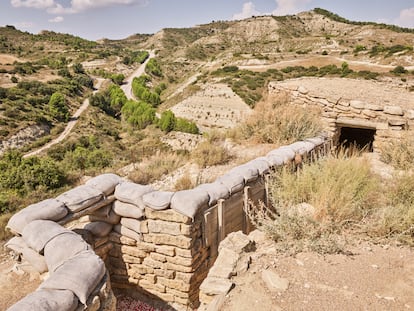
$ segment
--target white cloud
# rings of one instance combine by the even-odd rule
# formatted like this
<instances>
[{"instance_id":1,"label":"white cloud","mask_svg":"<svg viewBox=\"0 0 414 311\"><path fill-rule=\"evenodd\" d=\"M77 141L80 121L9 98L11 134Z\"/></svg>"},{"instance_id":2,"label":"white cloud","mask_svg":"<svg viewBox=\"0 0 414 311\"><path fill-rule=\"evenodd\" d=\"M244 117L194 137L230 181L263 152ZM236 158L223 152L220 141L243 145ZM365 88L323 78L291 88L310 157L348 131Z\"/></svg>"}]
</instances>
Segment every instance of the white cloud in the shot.
<instances>
[{"instance_id":1,"label":"white cloud","mask_svg":"<svg viewBox=\"0 0 414 311\"><path fill-rule=\"evenodd\" d=\"M53 18L48 20L50 23L59 23L64 21L64 18L61 16L57 16Z\"/></svg>"},{"instance_id":2,"label":"white cloud","mask_svg":"<svg viewBox=\"0 0 414 311\"><path fill-rule=\"evenodd\" d=\"M274 15L285 15L298 13L300 11L305 10L305 5L311 2L313 0L276 0L276 2L277 8L271 13Z\"/></svg>"},{"instance_id":3,"label":"white cloud","mask_svg":"<svg viewBox=\"0 0 414 311\"><path fill-rule=\"evenodd\" d=\"M25 22L20 22L15 24L15 27L19 29L30 29L34 27L36 25L32 22L31 22L23 21Z\"/></svg>"},{"instance_id":4,"label":"white cloud","mask_svg":"<svg viewBox=\"0 0 414 311\"><path fill-rule=\"evenodd\" d=\"M414 27L414 7L410 8L409 8L401 10L400 13L399 17L396 19L395 23L402 26L407 27Z\"/></svg>"},{"instance_id":5,"label":"white cloud","mask_svg":"<svg viewBox=\"0 0 414 311\"><path fill-rule=\"evenodd\" d=\"M49 7L47 11L52 14L73 14L93 9L101 8L120 5L136 5L134 4L143 5L147 5L150 0L103 0L99 1L85 0L72 0L70 7L65 7L58 3L56 3L53 7Z\"/></svg>"},{"instance_id":6,"label":"white cloud","mask_svg":"<svg viewBox=\"0 0 414 311\"><path fill-rule=\"evenodd\" d=\"M17 8L22 7L31 8L42 9L46 9L51 7L55 5L54 0L11 0L11 4L12 6Z\"/></svg>"},{"instance_id":7,"label":"white cloud","mask_svg":"<svg viewBox=\"0 0 414 311\"><path fill-rule=\"evenodd\" d=\"M242 12L234 14L232 18L234 20L239 20L243 19L248 18L255 15L261 15L260 12L256 11L255 6L252 2L248 2L243 4Z\"/></svg>"}]
</instances>

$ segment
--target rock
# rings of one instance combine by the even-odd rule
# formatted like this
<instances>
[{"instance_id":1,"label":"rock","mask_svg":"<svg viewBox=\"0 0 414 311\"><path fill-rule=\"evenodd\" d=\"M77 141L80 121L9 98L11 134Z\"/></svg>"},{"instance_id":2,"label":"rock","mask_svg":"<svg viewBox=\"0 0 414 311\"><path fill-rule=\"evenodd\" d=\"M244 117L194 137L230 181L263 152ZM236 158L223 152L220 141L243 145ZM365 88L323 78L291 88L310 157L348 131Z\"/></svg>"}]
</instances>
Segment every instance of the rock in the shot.
<instances>
[{"instance_id":1,"label":"rock","mask_svg":"<svg viewBox=\"0 0 414 311\"><path fill-rule=\"evenodd\" d=\"M254 241L256 243L260 243L265 241L266 239L266 234L263 232L257 229L251 232L250 232L248 236L250 240Z\"/></svg>"},{"instance_id":2,"label":"rock","mask_svg":"<svg viewBox=\"0 0 414 311\"><path fill-rule=\"evenodd\" d=\"M228 279L235 274L234 271L236 266L239 259L239 255L235 252L231 250L224 248L219 253L219 255L215 262L213 267L210 270L208 276L211 277L221 278Z\"/></svg>"},{"instance_id":3,"label":"rock","mask_svg":"<svg viewBox=\"0 0 414 311\"><path fill-rule=\"evenodd\" d=\"M223 279L211 277L207 277L200 286L200 290L205 294L210 295L215 295L226 294L230 291L234 284L234 283L227 279Z\"/></svg>"},{"instance_id":4,"label":"rock","mask_svg":"<svg viewBox=\"0 0 414 311\"><path fill-rule=\"evenodd\" d=\"M365 109L375 111L381 111L384 109L380 106L375 104L366 104L365 107Z\"/></svg>"},{"instance_id":5,"label":"rock","mask_svg":"<svg viewBox=\"0 0 414 311\"><path fill-rule=\"evenodd\" d=\"M397 106L385 106L384 109L384 113L388 114L395 115L403 116L404 114L404 113L401 107Z\"/></svg>"},{"instance_id":6,"label":"rock","mask_svg":"<svg viewBox=\"0 0 414 311\"><path fill-rule=\"evenodd\" d=\"M364 109L366 105L365 104L364 102L357 100L351 100L350 102L350 106L356 109Z\"/></svg>"},{"instance_id":7,"label":"rock","mask_svg":"<svg viewBox=\"0 0 414 311\"><path fill-rule=\"evenodd\" d=\"M303 86L299 86L297 90L298 92L305 95L309 93L309 90Z\"/></svg>"},{"instance_id":8,"label":"rock","mask_svg":"<svg viewBox=\"0 0 414 311\"><path fill-rule=\"evenodd\" d=\"M268 270L264 270L263 272L262 270L262 278L266 285L269 290L272 291L282 292L287 290L289 286L289 280L285 278L281 278L279 275L272 271Z\"/></svg>"},{"instance_id":9,"label":"rock","mask_svg":"<svg viewBox=\"0 0 414 311\"><path fill-rule=\"evenodd\" d=\"M414 110L410 110L412 109L408 110L407 109L406 114L407 118L411 120L414 120Z\"/></svg>"},{"instance_id":10,"label":"rock","mask_svg":"<svg viewBox=\"0 0 414 311\"><path fill-rule=\"evenodd\" d=\"M236 232L230 233L226 238L226 239L221 242L219 246L219 252L224 248L231 250L238 254L240 254L243 252L248 252L253 250L254 248L254 242L253 242L249 239L247 235L243 234L240 230Z\"/></svg>"},{"instance_id":11,"label":"rock","mask_svg":"<svg viewBox=\"0 0 414 311\"><path fill-rule=\"evenodd\" d=\"M406 124L406 121L403 119L389 119L388 122L389 125L392 126L402 126Z\"/></svg>"}]
</instances>

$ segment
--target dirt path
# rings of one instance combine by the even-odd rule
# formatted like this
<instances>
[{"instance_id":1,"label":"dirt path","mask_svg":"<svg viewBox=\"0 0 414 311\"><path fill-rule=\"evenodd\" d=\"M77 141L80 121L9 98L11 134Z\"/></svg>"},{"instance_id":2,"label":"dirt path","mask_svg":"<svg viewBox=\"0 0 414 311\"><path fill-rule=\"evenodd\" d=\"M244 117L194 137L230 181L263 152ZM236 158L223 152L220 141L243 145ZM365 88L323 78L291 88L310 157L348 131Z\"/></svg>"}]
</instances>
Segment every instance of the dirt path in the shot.
<instances>
[{"instance_id":1,"label":"dirt path","mask_svg":"<svg viewBox=\"0 0 414 311\"><path fill-rule=\"evenodd\" d=\"M142 75L145 71L145 67L148 62L150 59L155 57L155 51L151 50L150 52L149 50L149 56L145 61L145 62L140 65L125 81L125 82L121 87L121 88L124 92L127 98L131 100L135 99L135 98L132 91L132 82L135 77L138 77Z\"/></svg>"},{"instance_id":2,"label":"dirt path","mask_svg":"<svg viewBox=\"0 0 414 311\"><path fill-rule=\"evenodd\" d=\"M270 69L281 69L290 66L323 66L333 64L340 66L343 62L347 62L350 68L354 70L368 70L378 72L388 72L396 67L395 66L389 65L385 65L373 63L366 61L361 61L351 60L339 57L329 56L312 56L312 57L296 59L282 61L275 63L271 64L255 65L243 65L239 66L238 65L239 69L244 69L260 71ZM413 70L414 66L406 66L405 68L408 70Z\"/></svg>"},{"instance_id":3,"label":"dirt path","mask_svg":"<svg viewBox=\"0 0 414 311\"><path fill-rule=\"evenodd\" d=\"M74 114L70 119L70 120L62 133L55 139L38 149L34 151L28 153L23 156L24 158L37 155L48 149L54 145L64 140L69 134L77 123L80 116L88 107L89 105L89 99L87 98L80 107ZM104 80L104 79L99 78L96 86L96 90L93 92L94 94L99 91L100 88Z\"/></svg>"}]
</instances>

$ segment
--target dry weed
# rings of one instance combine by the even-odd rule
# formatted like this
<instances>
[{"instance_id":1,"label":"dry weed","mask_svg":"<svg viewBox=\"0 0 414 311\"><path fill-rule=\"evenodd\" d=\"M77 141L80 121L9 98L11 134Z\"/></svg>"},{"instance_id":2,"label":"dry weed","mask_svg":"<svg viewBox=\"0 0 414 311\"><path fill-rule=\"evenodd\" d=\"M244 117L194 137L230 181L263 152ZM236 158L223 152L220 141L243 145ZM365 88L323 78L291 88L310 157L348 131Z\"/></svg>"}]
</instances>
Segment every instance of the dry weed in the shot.
<instances>
[{"instance_id":1,"label":"dry weed","mask_svg":"<svg viewBox=\"0 0 414 311\"><path fill-rule=\"evenodd\" d=\"M390 164L397 169L405 170L414 168L414 138L410 132L406 131L402 135L400 139L391 140L389 143L383 143L380 147L381 160L388 164Z\"/></svg>"}]
</instances>

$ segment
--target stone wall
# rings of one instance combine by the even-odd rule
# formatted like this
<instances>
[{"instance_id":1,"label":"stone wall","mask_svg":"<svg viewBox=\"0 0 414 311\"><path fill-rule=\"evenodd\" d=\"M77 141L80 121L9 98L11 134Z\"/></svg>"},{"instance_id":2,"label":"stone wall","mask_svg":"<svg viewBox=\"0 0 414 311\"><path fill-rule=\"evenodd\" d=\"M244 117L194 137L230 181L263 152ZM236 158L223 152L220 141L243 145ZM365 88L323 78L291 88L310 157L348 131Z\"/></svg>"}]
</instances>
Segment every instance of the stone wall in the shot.
<instances>
[{"instance_id":1,"label":"stone wall","mask_svg":"<svg viewBox=\"0 0 414 311\"><path fill-rule=\"evenodd\" d=\"M264 157L258 158L231 170L212 183L200 185L193 189L175 192L157 191L149 186L140 185L124 180L113 174L104 174L91 179L84 184L68 191L57 197L29 206L13 216L7 226L16 236L6 245L19 256L33 265L41 273L49 271L50 275L35 293L45 288L55 290L67 289L69 298L60 301L55 309L72 310L86 306L88 310L114 310L114 300L110 286L118 291L136 292L156 300L172 304L177 309L194 308L199 305L199 288L219 253L218 245L229 233L241 230L247 233L253 228L243 210L246 205L261 201L267 203L267 176L279 166L301 161L312 160L330 151L330 142L323 137L317 137L279 148L270 152ZM84 291L80 293L77 288L69 286L56 288L56 282L62 274L69 275ZM82 258L86 254L88 259L95 260L95 272L91 274L87 265L89 261ZM16 240L23 242L19 247L13 245ZM21 301L36 299L29 295ZM19 301L11 311L20 308ZM43 310L46 308L38 307L32 310ZM66 303L71 299L77 303ZM99 280L91 278L100 275Z\"/></svg>"},{"instance_id":2,"label":"stone wall","mask_svg":"<svg viewBox=\"0 0 414 311\"><path fill-rule=\"evenodd\" d=\"M402 105L401 98L396 99L397 105L392 102L392 94L399 91L393 90L388 90L380 83L375 90L382 89L385 95L382 99L376 94L372 94L376 101L372 102L367 101L369 94L361 95L361 90L355 89L355 97L351 98L349 94L353 90L347 90L346 95L342 95L344 90L340 88L347 88L346 79L342 79L342 85L335 85L336 89L332 89L324 94L318 90L319 84L323 86L324 80L328 85L328 81L321 79L317 79L318 85L314 91L302 85L309 80L308 86L316 79L312 78L306 79L301 79L291 80L287 82L275 82L269 83L268 90L270 94L288 93L291 103L305 107L308 106L314 106L319 107L322 111L321 121L328 134L332 138L334 146L338 143L341 127L348 127L377 130L373 146L375 152L380 145L388 142L392 139L399 139L403 130L411 130L414 125L414 110L408 108L410 103L411 97L407 97L406 105Z\"/></svg>"}]
</instances>

